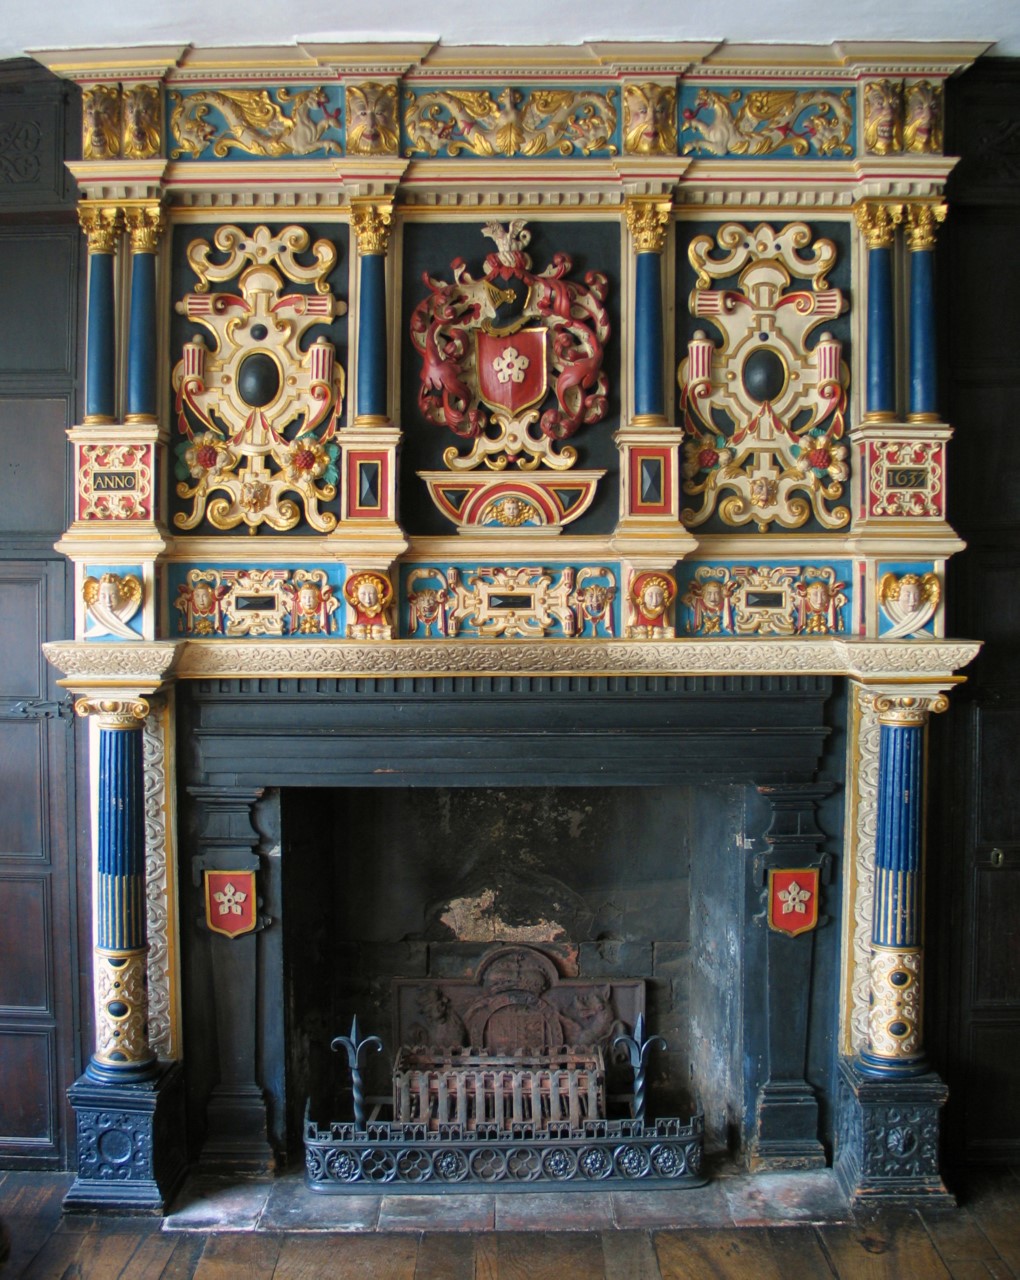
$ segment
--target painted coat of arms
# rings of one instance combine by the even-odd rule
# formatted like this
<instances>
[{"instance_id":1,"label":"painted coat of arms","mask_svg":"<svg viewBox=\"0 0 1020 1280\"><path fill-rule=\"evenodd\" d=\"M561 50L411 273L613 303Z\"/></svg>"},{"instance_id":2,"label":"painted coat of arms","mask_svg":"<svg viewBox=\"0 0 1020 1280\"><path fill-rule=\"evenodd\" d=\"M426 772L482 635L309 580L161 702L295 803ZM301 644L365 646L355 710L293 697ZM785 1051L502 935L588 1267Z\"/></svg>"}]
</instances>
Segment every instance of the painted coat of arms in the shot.
<instances>
[{"instance_id":1,"label":"painted coat of arms","mask_svg":"<svg viewBox=\"0 0 1020 1280\"><path fill-rule=\"evenodd\" d=\"M234 938L253 931L258 923L255 871L204 871L204 896L207 927L213 932Z\"/></svg>"},{"instance_id":2,"label":"painted coat of arms","mask_svg":"<svg viewBox=\"0 0 1020 1280\"><path fill-rule=\"evenodd\" d=\"M818 900L819 894L820 872L818 868L798 868L794 869L770 869L768 876L767 920L770 929L796 937L817 927L819 916Z\"/></svg>"},{"instance_id":3,"label":"painted coat of arms","mask_svg":"<svg viewBox=\"0 0 1020 1280\"><path fill-rule=\"evenodd\" d=\"M466 453L453 446L443 454L449 473L422 473L437 506L462 529L500 523L558 528L579 517L590 504L602 472L574 471L578 450L565 442L583 426L599 422L607 413L608 376L602 365L610 328L605 305L609 282L601 271L588 271L582 281L571 279L572 258L557 252L548 266L537 272L527 251L531 236L523 219L508 224L487 223L481 232L496 243L496 251L485 256L481 278L474 277L460 258L451 263L452 280L424 276L429 293L411 313L411 341L421 360L418 405L427 422L447 427L468 444Z\"/></svg>"}]
</instances>

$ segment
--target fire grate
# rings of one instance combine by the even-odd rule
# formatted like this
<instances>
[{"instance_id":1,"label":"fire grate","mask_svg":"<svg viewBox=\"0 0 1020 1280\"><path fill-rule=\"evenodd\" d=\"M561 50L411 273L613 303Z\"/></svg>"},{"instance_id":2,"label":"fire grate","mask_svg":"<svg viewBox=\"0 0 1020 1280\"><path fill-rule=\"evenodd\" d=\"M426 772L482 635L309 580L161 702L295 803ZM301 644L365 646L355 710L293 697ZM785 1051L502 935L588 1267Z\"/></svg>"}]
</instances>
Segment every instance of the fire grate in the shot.
<instances>
[{"instance_id":1,"label":"fire grate","mask_svg":"<svg viewBox=\"0 0 1020 1280\"><path fill-rule=\"evenodd\" d=\"M605 1065L601 1050L566 1048L557 1053L535 1056L523 1051L510 1055L456 1048L439 1053L404 1048L399 1052L393 1079L395 1119L399 1122L424 1122L433 1130L453 1123L464 1131L475 1131L480 1124L495 1123L498 1129L529 1123L539 1132L545 1131L551 1123L566 1121L574 1131L587 1121L605 1117Z\"/></svg>"},{"instance_id":2,"label":"fire grate","mask_svg":"<svg viewBox=\"0 0 1020 1280\"><path fill-rule=\"evenodd\" d=\"M306 1179L311 1189L323 1192L436 1192L469 1186L514 1190L702 1185L703 1116L645 1121L645 1075L648 1052L662 1037L645 1038L643 982L595 983L560 979L552 960L529 946L498 947L484 957L473 980L397 980L394 984L398 1050L393 1073L393 1121L366 1120L361 1075L364 1052L382 1047L377 1036L360 1039L356 1019L349 1035L335 1038L333 1049L345 1049L351 1073L355 1123L334 1123L322 1130L305 1112ZM621 1050L634 1076L627 1120L607 1118L606 1054ZM566 1045L565 1034L574 1033L578 1043Z\"/></svg>"}]
</instances>

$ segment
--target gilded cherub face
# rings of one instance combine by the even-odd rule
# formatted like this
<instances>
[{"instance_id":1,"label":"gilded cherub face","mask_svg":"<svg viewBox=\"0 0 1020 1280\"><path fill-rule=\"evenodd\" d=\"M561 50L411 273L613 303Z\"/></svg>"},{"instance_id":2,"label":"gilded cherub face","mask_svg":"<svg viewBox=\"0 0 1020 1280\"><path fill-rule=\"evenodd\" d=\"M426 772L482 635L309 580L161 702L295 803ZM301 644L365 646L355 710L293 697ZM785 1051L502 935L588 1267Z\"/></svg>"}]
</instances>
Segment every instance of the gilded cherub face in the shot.
<instances>
[{"instance_id":1,"label":"gilded cherub face","mask_svg":"<svg viewBox=\"0 0 1020 1280\"><path fill-rule=\"evenodd\" d=\"M357 86L349 86L346 94L348 118L347 127L347 148L351 154L395 154L398 149L397 104L396 85L385 85L375 82L367 82Z\"/></svg>"},{"instance_id":2,"label":"gilded cherub face","mask_svg":"<svg viewBox=\"0 0 1020 1280\"><path fill-rule=\"evenodd\" d=\"M828 586L824 582L814 581L807 588L805 594L808 606L813 612L822 612L827 609L830 601L830 594Z\"/></svg>"},{"instance_id":3,"label":"gilded cherub face","mask_svg":"<svg viewBox=\"0 0 1020 1280\"><path fill-rule=\"evenodd\" d=\"M310 583L305 583L298 590L298 601L300 609L305 612L316 612L319 608L321 600L319 588L315 585Z\"/></svg>"},{"instance_id":4,"label":"gilded cherub face","mask_svg":"<svg viewBox=\"0 0 1020 1280\"><path fill-rule=\"evenodd\" d=\"M705 607L714 611L722 608L724 597L722 584L716 581L710 581L705 583L702 589L702 601Z\"/></svg>"},{"instance_id":5,"label":"gilded cherub face","mask_svg":"<svg viewBox=\"0 0 1020 1280\"><path fill-rule=\"evenodd\" d=\"M921 603L922 595L920 582L915 577L906 577L901 580L899 587L898 601L904 614L911 614L917 611Z\"/></svg>"},{"instance_id":6,"label":"gilded cherub face","mask_svg":"<svg viewBox=\"0 0 1020 1280\"><path fill-rule=\"evenodd\" d=\"M205 614L212 611L215 601L214 593L210 585L199 581L192 590L192 607L195 613Z\"/></svg>"}]
</instances>

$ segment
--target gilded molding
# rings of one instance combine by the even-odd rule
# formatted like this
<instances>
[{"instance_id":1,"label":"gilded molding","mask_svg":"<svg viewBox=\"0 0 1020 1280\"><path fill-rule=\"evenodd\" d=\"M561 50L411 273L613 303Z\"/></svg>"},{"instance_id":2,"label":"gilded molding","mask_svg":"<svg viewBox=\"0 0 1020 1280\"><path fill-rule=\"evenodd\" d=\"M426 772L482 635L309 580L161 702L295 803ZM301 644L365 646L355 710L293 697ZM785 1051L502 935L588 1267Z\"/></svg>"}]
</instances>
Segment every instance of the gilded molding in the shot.
<instances>
[{"instance_id":1,"label":"gilded molding","mask_svg":"<svg viewBox=\"0 0 1020 1280\"><path fill-rule=\"evenodd\" d=\"M100 204L82 200L78 206L79 222L87 238L88 250L90 254L113 254L116 250L118 240L124 229L124 217L122 209L115 205Z\"/></svg>"},{"instance_id":2,"label":"gilded molding","mask_svg":"<svg viewBox=\"0 0 1020 1280\"><path fill-rule=\"evenodd\" d=\"M869 250L892 248L894 241L896 228L903 220L903 208L901 204L876 201L861 201L854 206L855 219Z\"/></svg>"},{"instance_id":3,"label":"gilded molding","mask_svg":"<svg viewBox=\"0 0 1020 1280\"><path fill-rule=\"evenodd\" d=\"M171 716L165 705L155 706L144 723L142 740L144 779L145 852L148 955L148 1000L149 1044L160 1059L173 1059L178 1056L179 1042L177 1023L177 975L176 882L172 826L167 816L173 811L174 797L168 771L168 737L171 731Z\"/></svg>"},{"instance_id":4,"label":"gilded molding","mask_svg":"<svg viewBox=\"0 0 1020 1280\"><path fill-rule=\"evenodd\" d=\"M846 915L849 946L843 946L847 970L844 975L845 1009L846 1019L843 1030L843 1048L846 1053L858 1052L868 1045L871 983L871 943L874 895L874 871L877 837L878 793L881 731L868 691L853 687L853 706L851 711L853 735L847 759L847 785L848 805L846 829L848 834Z\"/></svg>"},{"instance_id":5,"label":"gilded molding","mask_svg":"<svg viewBox=\"0 0 1020 1280\"><path fill-rule=\"evenodd\" d=\"M923 202L925 203L909 203L905 205L906 223L906 240L908 248L911 252L931 251L935 248L938 226L944 222L948 212L946 203Z\"/></svg>"},{"instance_id":6,"label":"gilded molding","mask_svg":"<svg viewBox=\"0 0 1020 1280\"><path fill-rule=\"evenodd\" d=\"M125 224L128 232L132 254L155 254L166 227L163 207L158 203L128 206L124 210Z\"/></svg>"},{"instance_id":7,"label":"gilded molding","mask_svg":"<svg viewBox=\"0 0 1020 1280\"><path fill-rule=\"evenodd\" d=\"M362 200L354 197L351 202L351 213L359 255L383 255L387 254L392 228L393 204L389 201Z\"/></svg>"},{"instance_id":8,"label":"gilded molding","mask_svg":"<svg viewBox=\"0 0 1020 1280\"><path fill-rule=\"evenodd\" d=\"M665 246L673 207L672 201L645 197L629 197L625 203L625 212L627 223L633 239L636 253L652 253L661 254Z\"/></svg>"}]
</instances>

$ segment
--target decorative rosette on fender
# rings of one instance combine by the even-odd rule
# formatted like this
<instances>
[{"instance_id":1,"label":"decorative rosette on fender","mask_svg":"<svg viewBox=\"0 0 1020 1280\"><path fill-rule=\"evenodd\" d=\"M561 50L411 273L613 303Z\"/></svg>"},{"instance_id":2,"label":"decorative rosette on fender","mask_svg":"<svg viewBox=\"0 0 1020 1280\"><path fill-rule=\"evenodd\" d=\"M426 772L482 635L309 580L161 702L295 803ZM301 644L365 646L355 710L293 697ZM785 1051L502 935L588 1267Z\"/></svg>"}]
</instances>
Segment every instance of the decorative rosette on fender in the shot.
<instances>
[{"instance_id":1,"label":"decorative rosette on fender","mask_svg":"<svg viewBox=\"0 0 1020 1280\"><path fill-rule=\"evenodd\" d=\"M429 295L412 311L410 337L422 361L418 405L428 422L447 427L470 444L463 454L455 445L444 452L444 463L456 478L442 472L420 472L437 507L462 530L489 526L558 528L578 518L592 502L602 471L574 470L579 451L564 442L584 426L599 422L607 413L608 377L602 366L610 328L605 305L609 285L603 272L588 271L583 283L569 279L573 260L560 252L546 269L536 272L525 250L531 238L522 219L509 224L489 223L481 229L498 247L484 259L482 278L474 278L459 259L452 264L452 282L425 275Z\"/></svg>"}]
</instances>

